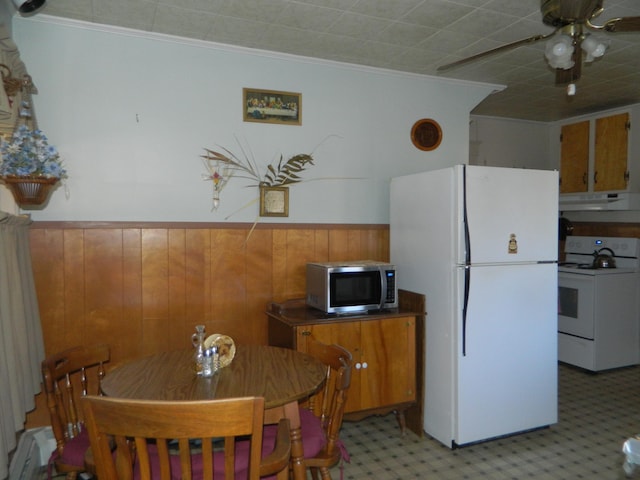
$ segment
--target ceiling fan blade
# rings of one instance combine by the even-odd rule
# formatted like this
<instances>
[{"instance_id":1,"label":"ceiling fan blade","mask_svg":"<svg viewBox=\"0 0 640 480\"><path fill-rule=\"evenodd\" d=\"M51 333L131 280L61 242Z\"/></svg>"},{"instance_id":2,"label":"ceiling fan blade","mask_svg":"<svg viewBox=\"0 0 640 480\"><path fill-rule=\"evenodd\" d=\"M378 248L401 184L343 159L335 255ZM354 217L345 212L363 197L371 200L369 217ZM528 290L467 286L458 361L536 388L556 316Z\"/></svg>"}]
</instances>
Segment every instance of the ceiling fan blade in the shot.
<instances>
[{"instance_id":1,"label":"ceiling fan blade","mask_svg":"<svg viewBox=\"0 0 640 480\"><path fill-rule=\"evenodd\" d=\"M640 31L640 17L624 17L620 18L615 18L607 21L602 27L605 31L613 33L624 32L635 32Z\"/></svg>"},{"instance_id":2,"label":"ceiling fan blade","mask_svg":"<svg viewBox=\"0 0 640 480\"><path fill-rule=\"evenodd\" d=\"M443 71L474 61L483 57L510 50L526 44L533 43L553 36L557 30L553 32L545 35L537 35L514 42L465 58L458 61L443 65L437 67L437 71Z\"/></svg>"}]
</instances>

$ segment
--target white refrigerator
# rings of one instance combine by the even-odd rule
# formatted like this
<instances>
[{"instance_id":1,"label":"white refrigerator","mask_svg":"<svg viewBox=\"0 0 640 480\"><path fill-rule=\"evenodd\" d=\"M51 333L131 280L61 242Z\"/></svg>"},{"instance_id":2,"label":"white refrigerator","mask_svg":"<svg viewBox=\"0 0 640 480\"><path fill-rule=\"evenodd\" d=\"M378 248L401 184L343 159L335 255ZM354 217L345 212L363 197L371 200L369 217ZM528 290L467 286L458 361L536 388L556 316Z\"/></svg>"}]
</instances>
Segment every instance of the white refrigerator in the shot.
<instances>
[{"instance_id":1,"label":"white refrigerator","mask_svg":"<svg viewBox=\"0 0 640 480\"><path fill-rule=\"evenodd\" d=\"M550 171L458 165L448 168L395 178L391 182L390 231L390 259L396 267L398 287L426 295L424 431L451 448L550 425L557 422L557 284L558 172Z\"/></svg>"}]
</instances>

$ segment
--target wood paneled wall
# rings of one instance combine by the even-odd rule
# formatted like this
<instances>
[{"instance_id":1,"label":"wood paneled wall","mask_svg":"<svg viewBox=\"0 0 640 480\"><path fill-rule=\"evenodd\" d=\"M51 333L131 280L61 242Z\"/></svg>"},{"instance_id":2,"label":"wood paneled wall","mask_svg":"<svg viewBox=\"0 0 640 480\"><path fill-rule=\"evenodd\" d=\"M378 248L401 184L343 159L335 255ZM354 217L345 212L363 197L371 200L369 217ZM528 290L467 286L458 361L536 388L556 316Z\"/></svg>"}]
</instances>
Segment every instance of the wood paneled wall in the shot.
<instances>
[{"instance_id":1,"label":"wood paneled wall","mask_svg":"<svg viewBox=\"0 0 640 480\"><path fill-rule=\"evenodd\" d=\"M309 261L338 261L360 259L389 260L389 225L288 225L260 224L251 232L251 224L111 224L34 222L30 235L33 265L47 355L78 344L105 342L112 346L112 363L165 350L188 347L195 324L205 324L208 333L223 333L232 337L237 343L265 344L267 340L265 309L268 302L305 297L305 264Z\"/></svg>"},{"instance_id":2,"label":"wood paneled wall","mask_svg":"<svg viewBox=\"0 0 640 480\"><path fill-rule=\"evenodd\" d=\"M253 229L251 224L158 224L63 222L33 222L30 236L33 267L47 355L76 345L103 342L110 344L112 353L111 367L121 361L171 349L189 348L195 324L204 324L208 334L221 333L231 336L238 344L267 344L266 304L305 296L305 266L307 261L340 261L362 259L389 261L389 225L259 224ZM38 407L28 418L27 427L48 424L43 398L37 398Z\"/></svg>"},{"instance_id":3,"label":"wood paneled wall","mask_svg":"<svg viewBox=\"0 0 640 480\"><path fill-rule=\"evenodd\" d=\"M626 237L633 238L640 238L640 224L636 223L632 223L612 222L608 223L590 222L573 222L573 235L590 236Z\"/></svg>"}]
</instances>

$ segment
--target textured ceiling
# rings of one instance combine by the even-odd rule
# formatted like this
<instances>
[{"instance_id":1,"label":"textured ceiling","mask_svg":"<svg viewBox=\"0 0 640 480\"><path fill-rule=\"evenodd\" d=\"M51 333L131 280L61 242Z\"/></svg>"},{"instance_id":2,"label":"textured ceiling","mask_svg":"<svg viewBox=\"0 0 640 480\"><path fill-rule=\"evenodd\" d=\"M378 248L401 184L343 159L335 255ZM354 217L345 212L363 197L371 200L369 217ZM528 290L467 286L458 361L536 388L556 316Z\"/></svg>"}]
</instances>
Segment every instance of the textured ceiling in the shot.
<instances>
[{"instance_id":1,"label":"textured ceiling","mask_svg":"<svg viewBox=\"0 0 640 480\"><path fill-rule=\"evenodd\" d=\"M489 97L474 110L474 114L544 121L550 121L640 102L640 33L593 33L611 42L604 57L584 66L575 97L567 97L565 88L554 86L555 74L543 58L544 41L497 54L442 73L435 72L438 66L533 35L549 33L552 29L541 22L540 0L49 0L40 12L49 15L246 47L430 75L507 85L506 89ZM605 12L593 23L600 24L611 18L623 16L640 16L640 0L604 0Z\"/></svg>"}]
</instances>

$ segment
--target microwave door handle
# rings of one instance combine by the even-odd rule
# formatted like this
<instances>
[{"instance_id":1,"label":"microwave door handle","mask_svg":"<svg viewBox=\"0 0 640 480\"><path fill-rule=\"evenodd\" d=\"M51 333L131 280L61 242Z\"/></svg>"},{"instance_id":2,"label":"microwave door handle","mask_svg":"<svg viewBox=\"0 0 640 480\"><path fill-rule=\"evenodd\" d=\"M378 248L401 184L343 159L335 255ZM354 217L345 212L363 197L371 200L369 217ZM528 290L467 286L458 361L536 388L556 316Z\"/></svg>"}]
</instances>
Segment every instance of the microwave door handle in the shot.
<instances>
[{"instance_id":1,"label":"microwave door handle","mask_svg":"<svg viewBox=\"0 0 640 480\"><path fill-rule=\"evenodd\" d=\"M387 280L386 275L382 274L382 272L381 271L380 278L381 288L380 303L379 308L381 311L384 307L384 305L386 297L385 293L387 289Z\"/></svg>"}]
</instances>

